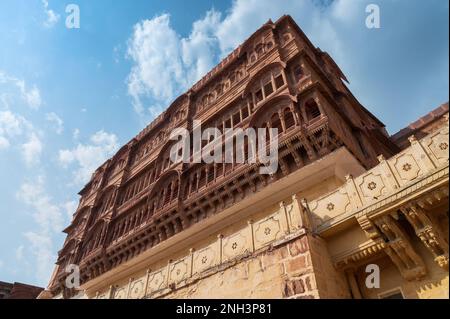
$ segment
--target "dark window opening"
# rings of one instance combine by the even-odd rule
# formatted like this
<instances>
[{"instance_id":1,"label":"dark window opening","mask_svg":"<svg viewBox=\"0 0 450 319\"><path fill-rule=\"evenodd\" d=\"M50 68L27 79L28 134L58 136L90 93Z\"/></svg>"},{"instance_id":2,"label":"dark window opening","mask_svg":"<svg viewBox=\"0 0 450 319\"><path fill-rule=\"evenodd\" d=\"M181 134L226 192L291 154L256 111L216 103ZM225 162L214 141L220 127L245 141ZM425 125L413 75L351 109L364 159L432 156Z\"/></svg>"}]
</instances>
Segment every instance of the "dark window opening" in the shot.
<instances>
[{"instance_id":1,"label":"dark window opening","mask_svg":"<svg viewBox=\"0 0 450 319\"><path fill-rule=\"evenodd\" d=\"M203 187L206 183L206 179L205 172L202 170L200 173L199 185L198 187L199 189Z\"/></svg>"},{"instance_id":2,"label":"dark window opening","mask_svg":"<svg viewBox=\"0 0 450 319\"><path fill-rule=\"evenodd\" d=\"M274 115L273 113L271 120L271 124L272 128L274 128L278 129L278 134L279 134L283 131L281 122L279 117L277 113L275 113Z\"/></svg>"},{"instance_id":3,"label":"dark window opening","mask_svg":"<svg viewBox=\"0 0 450 319\"><path fill-rule=\"evenodd\" d=\"M285 109L284 114L284 118L286 129L287 129L294 126L295 125L295 121L294 116L290 109Z\"/></svg>"},{"instance_id":4,"label":"dark window opening","mask_svg":"<svg viewBox=\"0 0 450 319\"><path fill-rule=\"evenodd\" d=\"M282 74L279 74L279 75L275 77L275 83L276 89L278 89L284 85L284 80Z\"/></svg>"},{"instance_id":5,"label":"dark window opening","mask_svg":"<svg viewBox=\"0 0 450 319\"><path fill-rule=\"evenodd\" d=\"M260 90L258 90L255 94L256 103L257 103L263 100L263 96L261 88Z\"/></svg>"},{"instance_id":6,"label":"dark window opening","mask_svg":"<svg viewBox=\"0 0 450 319\"><path fill-rule=\"evenodd\" d=\"M249 114L248 112L248 108L246 107L245 106L242 110L242 119L246 119L247 118Z\"/></svg>"},{"instance_id":7,"label":"dark window opening","mask_svg":"<svg viewBox=\"0 0 450 319\"><path fill-rule=\"evenodd\" d=\"M264 92L266 97L270 95L274 92L272 85L272 84L273 83L269 82L264 85Z\"/></svg>"},{"instance_id":8,"label":"dark window opening","mask_svg":"<svg viewBox=\"0 0 450 319\"><path fill-rule=\"evenodd\" d=\"M213 181L214 179L214 168L212 165L210 168L209 166L208 175L208 182Z\"/></svg>"},{"instance_id":9,"label":"dark window opening","mask_svg":"<svg viewBox=\"0 0 450 319\"><path fill-rule=\"evenodd\" d=\"M321 113L317 103L313 100L312 99L305 103L305 110L308 122L316 118L320 117Z\"/></svg>"},{"instance_id":10,"label":"dark window opening","mask_svg":"<svg viewBox=\"0 0 450 319\"><path fill-rule=\"evenodd\" d=\"M240 123L240 113L238 112L234 114L233 117L233 124L236 125L239 123Z\"/></svg>"}]
</instances>

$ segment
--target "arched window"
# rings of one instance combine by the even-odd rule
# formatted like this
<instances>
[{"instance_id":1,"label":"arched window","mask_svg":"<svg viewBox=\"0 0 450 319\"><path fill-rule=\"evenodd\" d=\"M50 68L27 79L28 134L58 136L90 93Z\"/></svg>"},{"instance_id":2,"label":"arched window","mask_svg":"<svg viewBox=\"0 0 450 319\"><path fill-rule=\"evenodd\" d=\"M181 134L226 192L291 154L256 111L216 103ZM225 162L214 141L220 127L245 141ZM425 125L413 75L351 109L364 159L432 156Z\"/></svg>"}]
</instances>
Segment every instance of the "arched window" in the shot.
<instances>
[{"instance_id":1,"label":"arched window","mask_svg":"<svg viewBox=\"0 0 450 319\"><path fill-rule=\"evenodd\" d=\"M260 55L264 52L264 48L262 43L260 43L256 45L255 50L258 55Z\"/></svg>"},{"instance_id":2,"label":"arched window","mask_svg":"<svg viewBox=\"0 0 450 319\"><path fill-rule=\"evenodd\" d=\"M170 183L166 186L165 190L165 194L164 203L163 205L165 205L170 202L171 194L171 183Z\"/></svg>"},{"instance_id":3,"label":"arched window","mask_svg":"<svg viewBox=\"0 0 450 319\"><path fill-rule=\"evenodd\" d=\"M179 188L178 184L178 180L175 180L174 182L173 191L172 195L171 200L173 200L177 198L178 198L178 188Z\"/></svg>"},{"instance_id":4,"label":"arched window","mask_svg":"<svg viewBox=\"0 0 450 319\"><path fill-rule=\"evenodd\" d=\"M278 134L282 133L283 130L280 118L278 114L279 113L274 113L271 118L271 127L274 128L278 129Z\"/></svg>"},{"instance_id":5,"label":"arched window","mask_svg":"<svg viewBox=\"0 0 450 319\"><path fill-rule=\"evenodd\" d=\"M284 118L286 129L290 129L289 128L294 126L295 124L294 114L292 112L290 108L285 108L284 113Z\"/></svg>"}]
</instances>

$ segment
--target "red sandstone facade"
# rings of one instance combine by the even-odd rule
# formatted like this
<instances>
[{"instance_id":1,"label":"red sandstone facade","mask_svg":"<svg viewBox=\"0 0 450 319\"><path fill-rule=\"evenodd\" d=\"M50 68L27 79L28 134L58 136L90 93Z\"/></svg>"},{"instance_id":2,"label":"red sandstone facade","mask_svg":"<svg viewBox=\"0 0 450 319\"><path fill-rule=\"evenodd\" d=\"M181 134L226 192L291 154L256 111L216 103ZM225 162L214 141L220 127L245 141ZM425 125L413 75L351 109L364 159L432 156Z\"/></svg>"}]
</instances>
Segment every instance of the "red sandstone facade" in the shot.
<instances>
[{"instance_id":1,"label":"red sandstone facade","mask_svg":"<svg viewBox=\"0 0 450 319\"><path fill-rule=\"evenodd\" d=\"M40 293L44 290L43 288L16 282L14 283L8 283L0 281L0 299L36 299Z\"/></svg>"},{"instance_id":2,"label":"red sandstone facade","mask_svg":"<svg viewBox=\"0 0 450 319\"><path fill-rule=\"evenodd\" d=\"M343 146L367 169L378 164L377 156L381 154L388 158L401 149L389 137L382 123L360 104L345 85L346 77L328 54L313 46L291 17L284 16L277 21L266 23L187 92L176 99L162 114L95 171L90 182L80 191L81 199L70 226L66 227L67 238L57 260L58 265L49 287L54 295L63 291L66 297L72 293L64 287L66 264L80 265L82 284L116 267L200 221L216 214L246 197ZM277 127L279 132L279 165L277 173L272 176L259 174L259 164L173 164L169 159L169 151L174 142L168 139L171 130L182 126L192 131L192 120L200 120L203 127L215 127L223 132L225 128L252 128Z\"/></svg>"}]
</instances>

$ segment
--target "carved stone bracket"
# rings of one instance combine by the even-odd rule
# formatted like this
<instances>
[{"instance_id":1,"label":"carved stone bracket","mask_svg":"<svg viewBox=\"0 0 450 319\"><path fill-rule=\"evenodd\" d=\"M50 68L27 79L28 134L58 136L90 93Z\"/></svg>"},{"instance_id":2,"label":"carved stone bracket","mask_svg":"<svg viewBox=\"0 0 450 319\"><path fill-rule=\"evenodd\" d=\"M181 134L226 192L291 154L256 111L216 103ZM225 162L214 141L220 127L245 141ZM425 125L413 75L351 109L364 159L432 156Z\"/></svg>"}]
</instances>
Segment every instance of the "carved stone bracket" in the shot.
<instances>
[{"instance_id":1,"label":"carved stone bracket","mask_svg":"<svg viewBox=\"0 0 450 319\"><path fill-rule=\"evenodd\" d=\"M426 267L421 257L415 251L407 235L395 219L390 215L386 215L379 218L374 221L387 243L385 251L397 267L404 278L408 280L418 280L426 275Z\"/></svg>"},{"instance_id":2,"label":"carved stone bracket","mask_svg":"<svg viewBox=\"0 0 450 319\"><path fill-rule=\"evenodd\" d=\"M427 249L433 254L434 258L438 265L448 271L448 262L449 258L448 245L444 238L445 238L439 227L428 215L424 209L417 205L413 204L401 209L402 212L413 227L417 235L421 240Z\"/></svg>"},{"instance_id":3,"label":"carved stone bracket","mask_svg":"<svg viewBox=\"0 0 450 319\"><path fill-rule=\"evenodd\" d=\"M380 234L378 230L371 220L365 215L361 216L357 218L359 224L369 239L376 240L380 238Z\"/></svg>"},{"instance_id":4,"label":"carved stone bracket","mask_svg":"<svg viewBox=\"0 0 450 319\"><path fill-rule=\"evenodd\" d=\"M362 216L358 218L358 222L368 237L378 243L383 241L384 245L381 246L397 267L404 278L408 280L421 279L426 273L426 268L422 259L415 251L407 235L395 219L390 215L386 215L376 219L373 221L366 216Z\"/></svg>"}]
</instances>

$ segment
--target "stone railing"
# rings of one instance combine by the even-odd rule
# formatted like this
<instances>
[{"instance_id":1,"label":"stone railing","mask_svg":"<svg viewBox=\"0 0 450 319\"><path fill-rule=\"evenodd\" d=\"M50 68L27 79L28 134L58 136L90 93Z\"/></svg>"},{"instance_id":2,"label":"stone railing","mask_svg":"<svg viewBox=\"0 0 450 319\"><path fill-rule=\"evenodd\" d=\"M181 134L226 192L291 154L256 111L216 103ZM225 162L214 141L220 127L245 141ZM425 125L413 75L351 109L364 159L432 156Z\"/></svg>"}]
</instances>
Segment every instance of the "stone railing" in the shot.
<instances>
[{"instance_id":1,"label":"stone railing","mask_svg":"<svg viewBox=\"0 0 450 319\"><path fill-rule=\"evenodd\" d=\"M309 202L309 207L316 230L321 230L330 226L337 220L352 216L371 205L379 204L384 199L392 194L400 192L404 189L431 174L443 168L448 167L449 153L449 129L447 125L418 141L413 135L409 138L411 146L403 151L388 159L379 156L380 164L356 178L347 175L347 183L330 193Z\"/></svg>"},{"instance_id":2,"label":"stone railing","mask_svg":"<svg viewBox=\"0 0 450 319\"><path fill-rule=\"evenodd\" d=\"M219 233L213 241L198 249L189 249L184 257L173 260L167 260L167 266L154 269L150 266L147 272L133 278L129 278L120 284L110 286L107 290L97 292L96 298L103 299L122 299L129 298L136 299L163 295L175 287L180 288L200 278L207 273L226 268L227 264L232 264L236 261L254 254L292 239L292 236L301 235L309 225L309 218L304 208L305 204L294 195L290 204L280 203L280 208L267 216L258 220L249 220L246 226L235 232L226 236Z\"/></svg>"}]
</instances>

